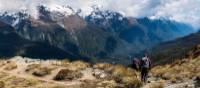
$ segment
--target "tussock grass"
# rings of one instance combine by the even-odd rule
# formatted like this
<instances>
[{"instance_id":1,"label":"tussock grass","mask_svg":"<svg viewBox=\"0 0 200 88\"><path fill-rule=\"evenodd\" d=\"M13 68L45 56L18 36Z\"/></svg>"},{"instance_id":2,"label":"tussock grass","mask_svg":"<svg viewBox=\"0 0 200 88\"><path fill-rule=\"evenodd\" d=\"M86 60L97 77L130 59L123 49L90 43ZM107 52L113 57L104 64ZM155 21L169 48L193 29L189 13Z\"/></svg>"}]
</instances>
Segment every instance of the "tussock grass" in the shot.
<instances>
[{"instance_id":1,"label":"tussock grass","mask_svg":"<svg viewBox=\"0 0 200 88\"><path fill-rule=\"evenodd\" d=\"M0 67L2 67L6 64L4 60L0 60ZM0 59L1 59L1 58L0 57Z\"/></svg>"},{"instance_id":2,"label":"tussock grass","mask_svg":"<svg viewBox=\"0 0 200 88\"><path fill-rule=\"evenodd\" d=\"M111 81L103 81L99 83L97 83L97 86L103 88L117 88L118 86L118 84L113 80L109 80Z\"/></svg>"},{"instance_id":3,"label":"tussock grass","mask_svg":"<svg viewBox=\"0 0 200 88\"><path fill-rule=\"evenodd\" d=\"M16 63L12 61L8 61L5 67L4 66L4 70L9 70L7 71L12 70L13 70L17 68L17 64Z\"/></svg>"},{"instance_id":4,"label":"tussock grass","mask_svg":"<svg viewBox=\"0 0 200 88\"><path fill-rule=\"evenodd\" d=\"M61 80L72 80L77 79L82 77L82 73L79 71L75 71L67 69L61 69L58 73L54 78L54 80L60 81Z\"/></svg>"},{"instance_id":5,"label":"tussock grass","mask_svg":"<svg viewBox=\"0 0 200 88\"><path fill-rule=\"evenodd\" d=\"M90 65L90 64L86 62L82 61L74 61L70 63L72 64L71 65L73 68L74 66L76 70L83 70L91 66Z\"/></svg>"},{"instance_id":6,"label":"tussock grass","mask_svg":"<svg viewBox=\"0 0 200 88\"><path fill-rule=\"evenodd\" d=\"M163 66L158 66L152 69L151 72L153 76L163 78L161 79L170 80L174 83L184 81L182 80L192 79L198 76L200 72L200 65L199 67L200 61L200 57L198 57L194 59L185 59L178 61L177 61L172 64L165 65Z\"/></svg>"},{"instance_id":7,"label":"tussock grass","mask_svg":"<svg viewBox=\"0 0 200 88\"><path fill-rule=\"evenodd\" d=\"M25 70L25 72L29 72L33 75L36 76L41 77L51 74L51 72L53 69L48 67L44 67L40 65L42 64L30 64L30 66L29 64Z\"/></svg>"},{"instance_id":8,"label":"tussock grass","mask_svg":"<svg viewBox=\"0 0 200 88\"><path fill-rule=\"evenodd\" d=\"M47 76L45 75L51 74L52 69L47 67L41 67L36 69L35 69L32 74L36 76L42 77L43 76Z\"/></svg>"},{"instance_id":9,"label":"tussock grass","mask_svg":"<svg viewBox=\"0 0 200 88\"><path fill-rule=\"evenodd\" d=\"M34 86L39 84L42 83L41 81L34 79L27 78L27 79L17 77L13 76L8 76L10 77L6 77L6 78L2 80L5 82L5 87L8 88L21 88L34 87Z\"/></svg>"},{"instance_id":10,"label":"tussock grass","mask_svg":"<svg viewBox=\"0 0 200 88\"><path fill-rule=\"evenodd\" d=\"M142 86L143 84L137 77L137 72L134 70L130 68L126 68L120 65L116 65L112 71L112 76L114 77L116 82L120 83L125 84L126 87L129 88L134 87L138 88Z\"/></svg>"},{"instance_id":11,"label":"tussock grass","mask_svg":"<svg viewBox=\"0 0 200 88\"><path fill-rule=\"evenodd\" d=\"M66 87L62 85L59 85L59 84L46 84L45 86L44 85L40 85L33 88L68 88L68 87ZM70 87L69 88L70 88Z\"/></svg>"},{"instance_id":12,"label":"tussock grass","mask_svg":"<svg viewBox=\"0 0 200 88\"><path fill-rule=\"evenodd\" d=\"M93 68L107 71L109 72L110 71L113 69L113 65L108 63L98 63L94 65L93 64Z\"/></svg>"},{"instance_id":13,"label":"tussock grass","mask_svg":"<svg viewBox=\"0 0 200 88\"><path fill-rule=\"evenodd\" d=\"M90 65L90 64L86 62L78 60L79 61L74 61L70 62L69 60L63 60L61 61L53 64L53 65L66 67L67 69L74 70L83 70L91 66Z\"/></svg>"},{"instance_id":14,"label":"tussock grass","mask_svg":"<svg viewBox=\"0 0 200 88\"><path fill-rule=\"evenodd\" d=\"M5 87L5 83L2 81L0 81L0 88L4 88Z\"/></svg>"},{"instance_id":15,"label":"tussock grass","mask_svg":"<svg viewBox=\"0 0 200 88\"><path fill-rule=\"evenodd\" d=\"M31 64L29 65L28 65L25 71L27 72L32 71L36 69L41 67L41 65L39 64Z\"/></svg>"},{"instance_id":16,"label":"tussock grass","mask_svg":"<svg viewBox=\"0 0 200 88\"><path fill-rule=\"evenodd\" d=\"M143 84L138 78L134 77L124 77L123 76L122 81L125 85L126 88L138 88L142 86Z\"/></svg>"},{"instance_id":17,"label":"tussock grass","mask_svg":"<svg viewBox=\"0 0 200 88\"><path fill-rule=\"evenodd\" d=\"M60 66L65 66L65 67L70 65L70 61L66 59L64 60L62 60L60 64ZM59 65L58 63L57 65Z\"/></svg>"},{"instance_id":18,"label":"tussock grass","mask_svg":"<svg viewBox=\"0 0 200 88\"><path fill-rule=\"evenodd\" d=\"M123 76L121 77L131 76L136 77L137 75L136 76L136 71L132 69L128 68L123 67L125 66L120 65L116 65L113 69L112 71L112 75L115 76Z\"/></svg>"},{"instance_id":19,"label":"tussock grass","mask_svg":"<svg viewBox=\"0 0 200 88\"><path fill-rule=\"evenodd\" d=\"M161 81L154 83L149 84L149 88L164 88L164 86L165 82L161 80Z\"/></svg>"}]
</instances>

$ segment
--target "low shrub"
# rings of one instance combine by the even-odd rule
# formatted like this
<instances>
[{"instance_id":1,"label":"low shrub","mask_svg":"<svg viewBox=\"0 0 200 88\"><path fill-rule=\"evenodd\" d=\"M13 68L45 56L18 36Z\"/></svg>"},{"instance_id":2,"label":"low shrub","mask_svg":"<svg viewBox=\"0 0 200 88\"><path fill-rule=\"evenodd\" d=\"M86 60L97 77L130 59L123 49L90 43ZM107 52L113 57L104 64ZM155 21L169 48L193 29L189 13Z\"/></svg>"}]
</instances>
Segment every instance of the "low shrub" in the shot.
<instances>
[{"instance_id":1,"label":"low shrub","mask_svg":"<svg viewBox=\"0 0 200 88\"><path fill-rule=\"evenodd\" d=\"M123 77L122 82L124 85L125 83L125 87L128 88L139 88L143 85L142 81L135 77Z\"/></svg>"},{"instance_id":2,"label":"low shrub","mask_svg":"<svg viewBox=\"0 0 200 88\"><path fill-rule=\"evenodd\" d=\"M63 60L61 62L61 66L68 66L70 63L68 59Z\"/></svg>"},{"instance_id":3,"label":"low shrub","mask_svg":"<svg viewBox=\"0 0 200 88\"><path fill-rule=\"evenodd\" d=\"M164 83L162 82L157 82L155 83L151 83L149 86L149 88L164 88Z\"/></svg>"},{"instance_id":4,"label":"low shrub","mask_svg":"<svg viewBox=\"0 0 200 88\"><path fill-rule=\"evenodd\" d=\"M119 88L118 85L114 80L109 80L111 81L103 81L98 83L97 86L101 88Z\"/></svg>"},{"instance_id":5,"label":"low shrub","mask_svg":"<svg viewBox=\"0 0 200 88\"><path fill-rule=\"evenodd\" d=\"M72 80L77 79L82 77L84 75L79 71L75 71L67 69L61 69L58 73L54 78L54 80L59 80L57 81L62 80Z\"/></svg>"},{"instance_id":6,"label":"low shrub","mask_svg":"<svg viewBox=\"0 0 200 88\"><path fill-rule=\"evenodd\" d=\"M98 63L94 65L93 66L94 69L99 69L104 70L108 72L112 70L113 69L113 65L106 63Z\"/></svg>"},{"instance_id":7,"label":"low shrub","mask_svg":"<svg viewBox=\"0 0 200 88\"><path fill-rule=\"evenodd\" d=\"M130 68L126 68L120 65L117 65L113 68L112 73L113 79L118 83L125 85L126 88L138 88L142 86L143 84L137 77L137 72L134 70Z\"/></svg>"},{"instance_id":8,"label":"low shrub","mask_svg":"<svg viewBox=\"0 0 200 88\"><path fill-rule=\"evenodd\" d=\"M28 72L36 69L41 67L41 65L39 64L32 64L28 65L25 71Z\"/></svg>"},{"instance_id":9,"label":"low shrub","mask_svg":"<svg viewBox=\"0 0 200 88\"><path fill-rule=\"evenodd\" d=\"M115 76L123 76L121 77L129 76L136 77L137 75L136 76L136 71L130 68L125 68L125 67L121 65L118 65L114 67L112 71L112 75Z\"/></svg>"},{"instance_id":10,"label":"low shrub","mask_svg":"<svg viewBox=\"0 0 200 88\"><path fill-rule=\"evenodd\" d=\"M68 67L72 70L77 70L78 71L83 70L91 66L89 65L91 64L81 61L74 61L70 63L70 67Z\"/></svg>"},{"instance_id":11,"label":"low shrub","mask_svg":"<svg viewBox=\"0 0 200 88\"><path fill-rule=\"evenodd\" d=\"M2 81L0 81L0 88L4 88L5 87L5 83Z\"/></svg>"},{"instance_id":12,"label":"low shrub","mask_svg":"<svg viewBox=\"0 0 200 88\"><path fill-rule=\"evenodd\" d=\"M51 72L52 69L45 67L41 67L36 69L35 69L32 74L36 76L43 77L41 76L45 76L52 73Z\"/></svg>"}]
</instances>

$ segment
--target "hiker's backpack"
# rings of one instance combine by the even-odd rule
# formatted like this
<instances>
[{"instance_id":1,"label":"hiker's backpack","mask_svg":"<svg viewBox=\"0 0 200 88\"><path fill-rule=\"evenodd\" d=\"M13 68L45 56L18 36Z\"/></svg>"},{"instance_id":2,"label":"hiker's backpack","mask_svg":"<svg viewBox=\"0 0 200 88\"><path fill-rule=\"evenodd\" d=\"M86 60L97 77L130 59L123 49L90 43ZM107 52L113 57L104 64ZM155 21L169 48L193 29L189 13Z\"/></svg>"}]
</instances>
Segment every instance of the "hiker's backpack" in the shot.
<instances>
[{"instance_id":1,"label":"hiker's backpack","mask_svg":"<svg viewBox=\"0 0 200 88\"><path fill-rule=\"evenodd\" d=\"M139 65L139 60L137 59L133 59L132 62L132 64L136 66Z\"/></svg>"},{"instance_id":2,"label":"hiker's backpack","mask_svg":"<svg viewBox=\"0 0 200 88\"><path fill-rule=\"evenodd\" d=\"M143 57L141 61L141 66L146 68L150 68L150 62L148 57Z\"/></svg>"},{"instance_id":3,"label":"hiker's backpack","mask_svg":"<svg viewBox=\"0 0 200 88\"><path fill-rule=\"evenodd\" d=\"M138 60L136 59L135 58L132 62L132 64L137 65L138 65Z\"/></svg>"}]
</instances>

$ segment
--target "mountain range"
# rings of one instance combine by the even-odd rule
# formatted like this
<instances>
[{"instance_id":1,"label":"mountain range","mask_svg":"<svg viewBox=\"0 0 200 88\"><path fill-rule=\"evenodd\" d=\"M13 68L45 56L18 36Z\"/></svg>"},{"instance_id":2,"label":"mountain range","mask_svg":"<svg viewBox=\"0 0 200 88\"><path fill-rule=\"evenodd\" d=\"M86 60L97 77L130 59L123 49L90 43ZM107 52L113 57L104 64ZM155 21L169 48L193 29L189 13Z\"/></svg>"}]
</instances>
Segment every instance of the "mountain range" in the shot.
<instances>
[{"instance_id":1,"label":"mountain range","mask_svg":"<svg viewBox=\"0 0 200 88\"><path fill-rule=\"evenodd\" d=\"M2 37L0 38L2 49L0 51L2 56L9 56L16 55L29 56L37 58L56 58L60 59L67 58L74 60L74 59L78 59L85 60L91 62L95 62L99 61L104 62L111 62L124 64L130 62L129 55L135 55L146 49L149 49L157 44L171 40L188 35L194 32L193 26L186 24L165 19L151 19L147 17L143 18L139 18L125 17L119 13L106 10L104 11L94 8L94 11L90 15L82 17L78 12L73 12L73 9L69 7L64 7L70 9L73 13L67 15L67 12L53 11L44 6L38 6L38 18L34 18L25 11L20 12L11 14L6 12L0 15L1 26L0 31Z\"/></svg>"},{"instance_id":2,"label":"mountain range","mask_svg":"<svg viewBox=\"0 0 200 88\"><path fill-rule=\"evenodd\" d=\"M66 51L60 49L54 46L48 44L44 42L34 42L26 39L20 36L13 27L7 24L0 22L0 53L0 57L9 58L7 57L19 56L17 55L26 57L41 58L45 59L54 58L59 58L68 57L72 59L76 59L77 58L76 56L66 52Z\"/></svg>"}]
</instances>

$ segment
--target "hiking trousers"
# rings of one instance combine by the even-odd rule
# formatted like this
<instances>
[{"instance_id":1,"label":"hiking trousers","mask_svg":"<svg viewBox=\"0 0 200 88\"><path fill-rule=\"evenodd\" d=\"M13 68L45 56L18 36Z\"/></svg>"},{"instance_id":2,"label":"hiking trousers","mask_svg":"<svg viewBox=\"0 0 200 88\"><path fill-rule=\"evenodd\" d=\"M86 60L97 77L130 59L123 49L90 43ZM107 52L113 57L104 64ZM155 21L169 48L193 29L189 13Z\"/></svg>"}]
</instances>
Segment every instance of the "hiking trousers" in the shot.
<instances>
[{"instance_id":1,"label":"hiking trousers","mask_svg":"<svg viewBox=\"0 0 200 88\"><path fill-rule=\"evenodd\" d=\"M141 69L141 81L145 82L146 84L148 76L149 68L143 67Z\"/></svg>"}]
</instances>

